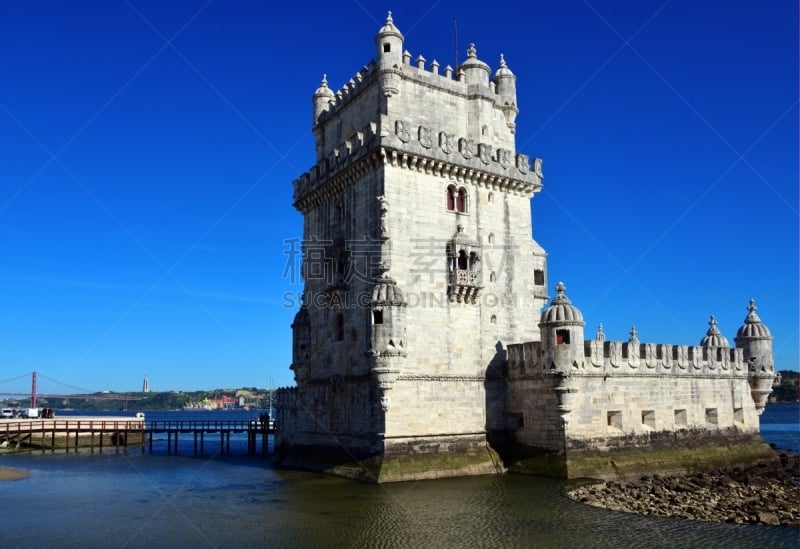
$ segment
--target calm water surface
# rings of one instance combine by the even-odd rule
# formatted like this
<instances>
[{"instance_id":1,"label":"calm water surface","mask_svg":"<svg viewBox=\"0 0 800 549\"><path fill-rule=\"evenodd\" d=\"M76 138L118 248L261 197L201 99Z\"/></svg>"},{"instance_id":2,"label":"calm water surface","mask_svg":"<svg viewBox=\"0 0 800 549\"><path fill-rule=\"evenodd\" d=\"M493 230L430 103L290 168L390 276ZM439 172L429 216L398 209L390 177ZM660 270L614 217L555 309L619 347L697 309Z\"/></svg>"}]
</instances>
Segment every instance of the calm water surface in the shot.
<instances>
[{"instance_id":1,"label":"calm water surface","mask_svg":"<svg viewBox=\"0 0 800 549\"><path fill-rule=\"evenodd\" d=\"M6 547L409 547L584 547L718 547L723 548L798 547L798 530L776 527L704 523L675 519L643 517L598 509L572 502L563 495L567 481L510 475L419 482L377 486L301 472L280 471L263 460L244 457L222 458L214 453L218 446L206 439L207 455L192 458L190 437L180 448L180 456L105 453L101 454L0 455L0 465L24 468L32 472L31 478L0 484L0 545ZM798 405L769 405L764 417L789 444L798 443ZM210 419L237 418L227 413L201 416ZM189 418L176 412L173 418ZM769 441L770 427L763 432Z\"/></svg>"}]
</instances>

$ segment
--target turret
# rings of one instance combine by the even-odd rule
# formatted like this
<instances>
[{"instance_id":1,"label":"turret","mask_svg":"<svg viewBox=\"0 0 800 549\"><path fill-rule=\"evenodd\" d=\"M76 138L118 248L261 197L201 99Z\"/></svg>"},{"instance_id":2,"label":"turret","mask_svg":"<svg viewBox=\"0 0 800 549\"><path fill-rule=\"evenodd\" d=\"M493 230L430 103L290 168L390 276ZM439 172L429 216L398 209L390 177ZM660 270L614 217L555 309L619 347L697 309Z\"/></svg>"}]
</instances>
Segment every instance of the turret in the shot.
<instances>
[{"instance_id":1,"label":"turret","mask_svg":"<svg viewBox=\"0 0 800 549\"><path fill-rule=\"evenodd\" d=\"M324 74L319 88L315 92L313 96L314 111L313 124L315 127L321 114L329 108L329 104L334 98L334 93L328 86L326 75Z\"/></svg>"},{"instance_id":2,"label":"turret","mask_svg":"<svg viewBox=\"0 0 800 549\"><path fill-rule=\"evenodd\" d=\"M767 399L772 390L773 382L775 378L772 345L772 336L766 325L762 324L760 319L756 312L755 300L751 299L748 308L748 314L744 321L744 325L740 327L734 340L737 348L743 349L743 358L748 366L751 391L752 396L759 414L763 411Z\"/></svg>"},{"instance_id":3,"label":"turret","mask_svg":"<svg viewBox=\"0 0 800 549\"><path fill-rule=\"evenodd\" d=\"M539 325L542 336L542 346L546 350L550 368L565 372L582 367L584 359L584 328L585 324L582 314L578 308L572 305L565 293L566 288L562 281L556 287L557 296L553 298L549 307L542 313Z\"/></svg>"},{"instance_id":4,"label":"turret","mask_svg":"<svg viewBox=\"0 0 800 549\"><path fill-rule=\"evenodd\" d=\"M306 381L309 372L310 344L310 322L308 308L303 304L298 312L295 316L293 324L291 326L293 333L292 363L290 367L294 372L295 380L298 385Z\"/></svg>"},{"instance_id":5,"label":"turret","mask_svg":"<svg viewBox=\"0 0 800 549\"><path fill-rule=\"evenodd\" d=\"M485 63L477 58L477 51L474 43L470 43L468 50L468 59L459 67L459 71L464 73L465 81L467 85L477 85L488 86L490 70L489 66Z\"/></svg>"},{"instance_id":6,"label":"turret","mask_svg":"<svg viewBox=\"0 0 800 549\"><path fill-rule=\"evenodd\" d=\"M513 134L515 130L515 120L518 113L516 93L516 77L508 67L501 53L500 60L500 65L494 76L495 90L499 97L500 105L506 119L506 123Z\"/></svg>"},{"instance_id":7,"label":"turret","mask_svg":"<svg viewBox=\"0 0 800 549\"><path fill-rule=\"evenodd\" d=\"M386 97L398 93L399 75L403 62L403 46L404 38L402 34L394 24L390 10L384 26L380 28L375 38L377 53L377 64L380 75L380 85Z\"/></svg>"},{"instance_id":8,"label":"turret","mask_svg":"<svg viewBox=\"0 0 800 549\"><path fill-rule=\"evenodd\" d=\"M743 324L739 329L734 339L736 347L743 349L743 358L748 365L751 372L774 372L774 367L772 347L772 336L767 326L763 324L756 312L755 300L751 298L748 308L748 313Z\"/></svg>"},{"instance_id":9,"label":"turret","mask_svg":"<svg viewBox=\"0 0 800 549\"><path fill-rule=\"evenodd\" d=\"M401 360L407 356L405 336L405 310L407 304L401 291L394 280L385 275L374 286L370 302L371 330L369 355L373 357L373 366L372 370L380 392L382 409L388 409L389 401L387 392L391 389L401 369Z\"/></svg>"}]
</instances>

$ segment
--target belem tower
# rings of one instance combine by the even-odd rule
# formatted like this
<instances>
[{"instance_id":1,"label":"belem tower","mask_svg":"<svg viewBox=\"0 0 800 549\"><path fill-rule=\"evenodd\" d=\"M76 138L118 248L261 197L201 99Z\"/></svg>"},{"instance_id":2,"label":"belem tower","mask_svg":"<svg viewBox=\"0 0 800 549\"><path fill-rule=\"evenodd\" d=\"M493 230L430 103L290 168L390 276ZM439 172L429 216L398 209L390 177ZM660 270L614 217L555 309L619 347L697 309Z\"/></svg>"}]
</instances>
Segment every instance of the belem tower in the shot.
<instances>
[{"instance_id":1,"label":"belem tower","mask_svg":"<svg viewBox=\"0 0 800 549\"><path fill-rule=\"evenodd\" d=\"M649 471L682 471L767 458L772 450L760 439L758 419L775 380L770 330L759 320L753 300L732 348L712 317L699 346L640 342L634 327L627 341L606 341L601 326L587 340L584 319L560 282L548 297L547 252L533 239L530 200L542 187L542 161L515 151L516 78L502 56L494 73L470 44L465 61L455 68L410 55L390 14L375 37L376 57L336 92L324 78L312 98L317 163L294 183L294 206L303 214L303 302L293 322L293 370L297 386L277 391L279 429L275 444L280 463L376 482L504 472L510 469L575 478L624 476Z\"/></svg>"}]
</instances>

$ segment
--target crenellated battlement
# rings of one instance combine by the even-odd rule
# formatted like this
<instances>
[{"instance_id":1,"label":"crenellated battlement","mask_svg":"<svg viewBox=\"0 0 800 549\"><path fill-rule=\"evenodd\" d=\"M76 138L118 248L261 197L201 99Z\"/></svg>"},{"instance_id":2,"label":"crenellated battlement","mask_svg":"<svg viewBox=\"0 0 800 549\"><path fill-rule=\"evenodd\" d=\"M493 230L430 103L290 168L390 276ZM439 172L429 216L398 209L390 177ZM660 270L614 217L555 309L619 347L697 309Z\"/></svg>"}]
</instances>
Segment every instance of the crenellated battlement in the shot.
<instances>
[{"instance_id":1,"label":"crenellated battlement","mask_svg":"<svg viewBox=\"0 0 800 549\"><path fill-rule=\"evenodd\" d=\"M342 110L365 90L375 83L375 79L376 73L375 69L376 65L374 61L370 61L369 64L364 66L358 72L336 91L327 87L327 79L323 78L323 87L317 90L315 97L322 97L320 104L316 106L318 112L315 113L315 123L323 123L330 118L334 116Z\"/></svg>"},{"instance_id":2,"label":"crenellated battlement","mask_svg":"<svg viewBox=\"0 0 800 549\"><path fill-rule=\"evenodd\" d=\"M342 142L338 146L333 148L308 171L304 173L297 179L293 181L294 191L294 200L296 207L300 207L302 201L308 197L326 182L367 155L371 151L375 151L380 139L375 123L370 123L357 132L350 138Z\"/></svg>"},{"instance_id":3,"label":"crenellated battlement","mask_svg":"<svg viewBox=\"0 0 800 549\"><path fill-rule=\"evenodd\" d=\"M568 367L558 367L559 345L548 349L540 341L508 345L507 357L510 377L524 377L556 372L571 374L625 375L722 376L740 377L748 375L748 367L744 359L742 349L726 347L711 347L616 341L586 340L583 345L583 363L574 362Z\"/></svg>"},{"instance_id":4,"label":"crenellated battlement","mask_svg":"<svg viewBox=\"0 0 800 549\"><path fill-rule=\"evenodd\" d=\"M403 55L403 63L398 66L380 71L384 73L388 71L417 84L460 96L481 97L498 103L507 95L498 91L496 82L489 78L488 71L485 78L481 77L474 83L468 83L464 67L456 69L447 64L440 72L441 64L434 58L430 63L420 54L412 64L412 53L406 50ZM329 89L329 97L320 109L317 122L322 123L334 116L342 110L365 89L374 84L378 72L376 62L373 59L337 90ZM327 78L323 83L327 88ZM505 66L502 60L500 68Z\"/></svg>"},{"instance_id":5,"label":"crenellated battlement","mask_svg":"<svg viewBox=\"0 0 800 549\"><path fill-rule=\"evenodd\" d=\"M542 187L542 161L507 149L493 148L490 144L460 136L425 125L415 125L405 119L396 119L388 122L389 128L379 128L377 122L372 122L332 149L309 170L294 181L294 201L297 206L324 183L354 164L380 145L380 161L461 181L468 181L489 187L532 195Z\"/></svg>"}]
</instances>

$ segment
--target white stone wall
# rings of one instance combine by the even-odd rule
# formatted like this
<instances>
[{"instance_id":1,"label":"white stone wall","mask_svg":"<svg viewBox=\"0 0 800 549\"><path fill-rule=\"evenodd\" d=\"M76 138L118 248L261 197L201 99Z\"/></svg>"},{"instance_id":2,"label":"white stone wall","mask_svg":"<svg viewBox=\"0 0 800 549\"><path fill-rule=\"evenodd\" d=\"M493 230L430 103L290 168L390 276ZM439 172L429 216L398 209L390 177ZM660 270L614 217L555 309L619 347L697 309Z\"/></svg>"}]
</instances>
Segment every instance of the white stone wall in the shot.
<instances>
[{"instance_id":1,"label":"white stone wall","mask_svg":"<svg viewBox=\"0 0 800 549\"><path fill-rule=\"evenodd\" d=\"M741 349L705 349L701 347L594 341L584 342L585 360L576 366L557 363L554 370L545 346L537 342L511 346L509 350L509 382L511 398L510 410L512 417L518 418L517 441L529 447L558 449L559 440L611 440L654 433L694 430L758 433L758 413L752 395Z\"/></svg>"},{"instance_id":2,"label":"white stone wall","mask_svg":"<svg viewBox=\"0 0 800 549\"><path fill-rule=\"evenodd\" d=\"M649 378L642 376L611 376L605 379L601 377L571 377L569 386L576 390L574 407L568 416L566 433L569 438L593 438L689 429L702 429L710 431L733 429L747 433L758 433L758 419L746 377L732 378L698 377L692 378L679 376L671 377ZM617 412L621 415L609 419Z\"/></svg>"}]
</instances>

